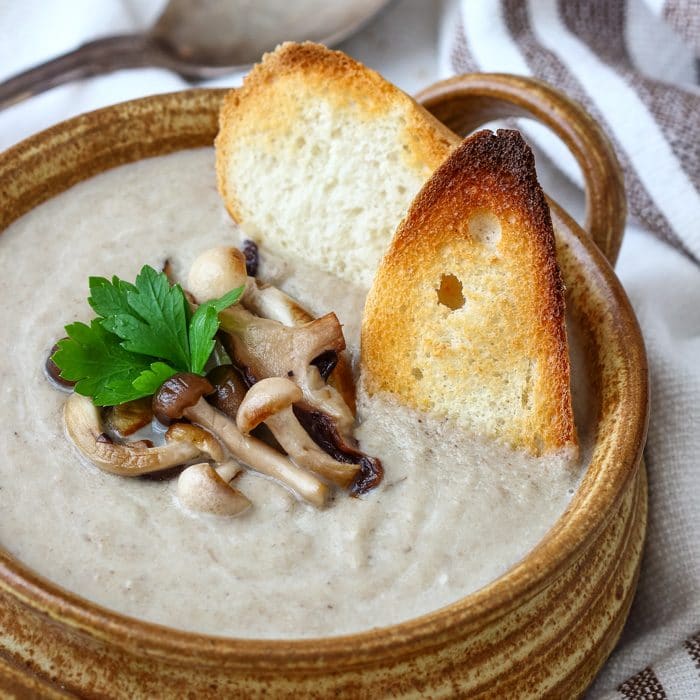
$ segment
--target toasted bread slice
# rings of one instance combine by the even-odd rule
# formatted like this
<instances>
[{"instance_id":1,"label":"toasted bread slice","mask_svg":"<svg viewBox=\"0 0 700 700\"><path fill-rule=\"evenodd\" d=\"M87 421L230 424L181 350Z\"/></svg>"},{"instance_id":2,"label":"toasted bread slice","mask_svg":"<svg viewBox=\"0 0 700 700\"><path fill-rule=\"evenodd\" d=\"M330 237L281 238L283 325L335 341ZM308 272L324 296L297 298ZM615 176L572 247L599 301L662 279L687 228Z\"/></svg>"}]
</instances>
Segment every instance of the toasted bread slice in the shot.
<instances>
[{"instance_id":1,"label":"toasted bread slice","mask_svg":"<svg viewBox=\"0 0 700 700\"><path fill-rule=\"evenodd\" d=\"M383 259L366 302L362 331L363 384L367 393L390 392L411 407L449 417L478 436L500 440L537 456L560 450L573 458L577 452L577 438L573 418L562 281L556 260L552 225L545 197L537 181L532 153L517 131L499 130L496 134L483 130L466 139L432 176L415 199Z\"/></svg>"},{"instance_id":2,"label":"toasted bread slice","mask_svg":"<svg viewBox=\"0 0 700 700\"><path fill-rule=\"evenodd\" d=\"M220 131L215 143L218 186L228 211L250 237L275 252L292 257L368 288L380 259L416 193L460 139L398 88L347 55L312 43L285 43L269 54L249 73L242 87L227 94L220 113Z\"/></svg>"}]
</instances>

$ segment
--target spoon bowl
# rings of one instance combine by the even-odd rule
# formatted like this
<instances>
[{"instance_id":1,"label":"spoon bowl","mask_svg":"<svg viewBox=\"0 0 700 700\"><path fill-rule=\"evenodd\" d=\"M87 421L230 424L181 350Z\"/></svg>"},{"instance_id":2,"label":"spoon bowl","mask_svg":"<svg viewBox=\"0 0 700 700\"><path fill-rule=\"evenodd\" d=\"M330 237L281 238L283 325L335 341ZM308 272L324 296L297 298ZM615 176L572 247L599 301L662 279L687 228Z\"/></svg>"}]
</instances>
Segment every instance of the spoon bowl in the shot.
<instances>
[{"instance_id":1,"label":"spoon bowl","mask_svg":"<svg viewBox=\"0 0 700 700\"><path fill-rule=\"evenodd\" d=\"M172 71L191 83L217 78L248 67L264 52L273 49L279 42L309 40L329 45L338 43L358 29L386 4L388 0L345 0L329 3L324 0L302 0L292 3L284 3L277 0L170 0L151 29L142 33L110 36L86 43L76 49L12 77L0 84L0 110L65 83L128 68L158 67Z\"/></svg>"}]
</instances>

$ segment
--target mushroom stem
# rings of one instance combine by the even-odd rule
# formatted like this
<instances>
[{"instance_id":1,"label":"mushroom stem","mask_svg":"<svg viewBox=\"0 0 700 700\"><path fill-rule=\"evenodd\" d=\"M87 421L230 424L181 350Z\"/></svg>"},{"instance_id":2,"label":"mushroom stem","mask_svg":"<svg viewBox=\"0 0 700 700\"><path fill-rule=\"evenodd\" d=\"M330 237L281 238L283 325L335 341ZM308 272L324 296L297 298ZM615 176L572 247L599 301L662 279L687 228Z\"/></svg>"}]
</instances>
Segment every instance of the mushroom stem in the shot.
<instances>
[{"instance_id":1,"label":"mushroom stem","mask_svg":"<svg viewBox=\"0 0 700 700\"><path fill-rule=\"evenodd\" d=\"M233 480L237 475L241 473L242 469L240 465L237 461L231 459L221 464L215 466L214 468L218 475L227 483Z\"/></svg>"},{"instance_id":2,"label":"mushroom stem","mask_svg":"<svg viewBox=\"0 0 700 700\"><path fill-rule=\"evenodd\" d=\"M350 485L359 470L357 466L338 462L320 448L312 439L299 422L293 411L292 405L302 399L302 392L297 384L285 377L269 377L256 382L243 397L236 415L236 424L239 431L246 435L262 423L266 424L278 442L292 460L297 464L344 488Z\"/></svg>"},{"instance_id":3,"label":"mushroom stem","mask_svg":"<svg viewBox=\"0 0 700 700\"><path fill-rule=\"evenodd\" d=\"M258 316L276 321L288 326L299 326L314 320L314 317L295 300L273 285L260 283L249 278L248 284L242 302L247 309Z\"/></svg>"},{"instance_id":4,"label":"mushroom stem","mask_svg":"<svg viewBox=\"0 0 700 700\"><path fill-rule=\"evenodd\" d=\"M297 467L267 444L251 436L244 436L237 428L234 422L209 405L204 398L200 398L195 404L186 408L183 413L185 417L212 432L221 440L233 455L256 471L280 481L306 500L316 506L323 506L327 501L329 490L328 486L312 475Z\"/></svg>"},{"instance_id":5,"label":"mushroom stem","mask_svg":"<svg viewBox=\"0 0 700 700\"><path fill-rule=\"evenodd\" d=\"M266 424L282 447L297 464L332 482L342 488L347 488L356 478L360 468L358 464L341 463L322 450L313 440L299 422L294 413L291 406L267 418Z\"/></svg>"},{"instance_id":6,"label":"mushroom stem","mask_svg":"<svg viewBox=\"0 0 700 700\"><path fill-rule=\"evenodd\" d=\"M179 465L208 453L192 442L172 441L158 447L135 446L119 444L104 438L100 412L93 404L90 398L74 393L67 400L64 407L64 420L66 429L73 442L84 456L104 471L124 476L136 476L162 470Z\"/></svg>"}]
</instances>

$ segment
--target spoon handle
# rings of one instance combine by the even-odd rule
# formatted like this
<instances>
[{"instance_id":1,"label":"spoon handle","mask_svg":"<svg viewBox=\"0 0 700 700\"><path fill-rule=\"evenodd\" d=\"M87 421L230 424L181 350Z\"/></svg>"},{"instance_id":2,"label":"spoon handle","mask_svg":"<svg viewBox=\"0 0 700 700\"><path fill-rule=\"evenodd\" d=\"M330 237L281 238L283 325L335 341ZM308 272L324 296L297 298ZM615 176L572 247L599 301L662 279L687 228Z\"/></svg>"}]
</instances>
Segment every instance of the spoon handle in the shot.
<instances>
[{"instance_id":1,"label":"spoon handle","mask_svg":"<svg viewBox=\"0 0 700 700\"><path fill-rule=\"evenodd\" d=\"M145 35L133 34L107 37L83 44L78 48L16 75L0 84L0 110L52 88L76 80L111 72L120 69L153 66L165 66L165 53L152 37Z\"/></svg>"}]
</instances>

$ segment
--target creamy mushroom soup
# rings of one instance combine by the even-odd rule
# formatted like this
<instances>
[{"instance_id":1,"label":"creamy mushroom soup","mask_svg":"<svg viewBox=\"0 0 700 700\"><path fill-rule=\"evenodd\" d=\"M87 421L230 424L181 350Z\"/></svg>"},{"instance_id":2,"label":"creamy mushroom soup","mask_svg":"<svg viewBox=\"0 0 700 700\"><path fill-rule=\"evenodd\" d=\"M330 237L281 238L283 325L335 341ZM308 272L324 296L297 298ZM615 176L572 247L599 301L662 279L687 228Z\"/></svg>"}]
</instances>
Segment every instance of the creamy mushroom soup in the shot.
<instances>
[{"instance_id":1,"label":"creamy mushroom soup","mask_svg":"<svg viewBox=\"0 0 700 700\"><path fill-rule=\"evenodd\" d=\"M349 633L394 623L437 609L488 583L526 555L565 509L582 472L550 460L532 460L503 447L473 440L442 420L408 411L385 397L360 400L358 437L363 450L382 459L386 474L380 487L359 499L339 495L323 511L298 501L286 489L248 471L235 482L255 506L236 518L195 515L181 507L175 496L176 481L112 476L83 461L64 433L61 411L67 396L46 381L43 368L47 354L67 323L94 316L85 301L90 274L132 279L145 262L157 268L169 257L177 277L184 279L192 261L204 249L221 244L238 245L242 237L225 212L215 187L213 150L200 149L144 161L102 174L41 205L0 235L0 337L2 403L0 485L0 544L36 571L69 590L122 613L186 630L249 637L303 637ZM333 310L339 316L356 363L364 290L319 272L281 260L261 250L260 277L276 284L318 314ZM580 356L573 356L576 417L586 463L588 390Z\"/></svg>"}]
</instances>

